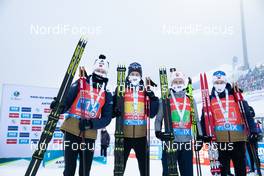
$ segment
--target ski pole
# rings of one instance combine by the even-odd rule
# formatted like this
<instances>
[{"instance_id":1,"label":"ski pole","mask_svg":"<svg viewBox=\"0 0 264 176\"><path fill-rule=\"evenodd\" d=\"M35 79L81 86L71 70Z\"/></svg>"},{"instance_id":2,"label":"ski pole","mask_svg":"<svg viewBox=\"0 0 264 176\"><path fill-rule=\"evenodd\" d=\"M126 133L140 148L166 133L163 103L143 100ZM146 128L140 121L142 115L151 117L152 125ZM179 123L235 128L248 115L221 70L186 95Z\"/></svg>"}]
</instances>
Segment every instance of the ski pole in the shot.
<instances>
[{"instance_id":1,"label":"ski pole","mask_svg":"<svg viewBox=\"0 0 264 176\"><path fill-rule=\"evenodd\" d=\"M146 164L146 176L149 176L150 172L149 170L150 158L150 106L149 101L150 101L148 96L146 96L145 109L145 113L147 120L147 142L146 149L147 153ZM146 78L146 91L150 91L150 87L149 89L150 83L150 79Z\"/></svg>"},{"instance_id":2,"label":"ski pole","mask_svg":"<svg viewBox=\"0 0 264 176\"><path fill-rule=\"evenodd\" d=\"M237 84L234 84L234 89L236 101L238 102L240 111L242 115L244 123L246 127L247 132L247 136L249 136L250 132L250 128L247 120L246 117L245 109L243 103L243 99L244 99L240 90L241 89L239 89ZM257 153L254 146L253 146L251 142L249 142L250 149L254 160L254 162L256 165L257 169L259 173L259 175L262 175L260 169L260 164Z\"/></svg>"}]
</instances>

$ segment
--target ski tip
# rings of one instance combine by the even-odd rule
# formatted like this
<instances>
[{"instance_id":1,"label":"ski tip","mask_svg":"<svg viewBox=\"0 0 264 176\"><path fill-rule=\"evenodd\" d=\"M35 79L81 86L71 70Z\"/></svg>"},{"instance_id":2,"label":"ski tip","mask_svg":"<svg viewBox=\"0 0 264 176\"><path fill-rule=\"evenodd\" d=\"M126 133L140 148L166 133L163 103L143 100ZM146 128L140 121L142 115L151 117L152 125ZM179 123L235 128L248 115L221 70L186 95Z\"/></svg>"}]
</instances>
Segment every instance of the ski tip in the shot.
<instances>
[{"instance_id":1,"label":"ski tip","mask_svg":"<svg viewBox=\"0 0 264 176\"><path fill-rule=\"evenodd\" d=\"M162 68L165 73L166 71L166 66L163 66Z\"/></svg>"},{"instance_id":2,"label":"ski tip","mask_svg":"<svg viewBox=\"0 0 264 176\"><path fill-rule=\"evenodd\" d=\"M82 35L81 38L83 41L87 43L88 39L88 36L86 35Z\"/></svg>"},{"instance_id":3,"label":"ski tip","mask_svg":"<svg viewBox=\"0 0 264 176\"><path fill-rule=\"evenodd\" d=\"M205 72L204 74L204 78L207 82L207 76Z\"/></svg>"},{"instance_id":4,"label":"ski tip","mask_svg":"<svg viewBox=\"0 0 264 176\"><path fill-rule=\"evenodd\" d=\"M192 84L192 80L191 77L188 77L188 83L191 84Z\"/></svg>"},{"instance_id":5,"label":"ski tip","mask_svg":"<svg viewBox=\"0 0 264 176\"><path fill-rule=\"evenodd\" d=\"M162 70L163 69L159 68L159 73L162 74Z\"/></svg>"},{"instance_id":6,"label":"ski tip","mask_svg":"<svg viewBox=\"0 0 264 176\"><path fill-rule=\"evenodd\" d=\"M120 71L125 72L126 70L126 66L123 64L118 64L117 67L117 71Z\"/></svg>"}]
</instances>

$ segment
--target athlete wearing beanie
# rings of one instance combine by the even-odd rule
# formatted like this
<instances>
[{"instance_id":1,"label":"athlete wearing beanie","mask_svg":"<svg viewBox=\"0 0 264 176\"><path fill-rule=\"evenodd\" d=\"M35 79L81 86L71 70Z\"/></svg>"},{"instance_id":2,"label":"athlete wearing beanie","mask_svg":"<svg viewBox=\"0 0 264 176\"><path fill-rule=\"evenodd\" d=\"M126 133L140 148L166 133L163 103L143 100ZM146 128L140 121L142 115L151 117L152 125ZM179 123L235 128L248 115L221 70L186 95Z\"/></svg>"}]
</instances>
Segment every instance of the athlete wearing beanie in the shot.
<instances>
[{"instance_id":1,"label":"athlete wearing beanie","mask_svg":"<svg viewBox=\"0 0 264 176\"><path fill-rule=\"evenodd\" d=\"M144 86L144 82L142 79L142 68L140 64L136 62L129 64L128 70L128 74L126 80L126 87L124 97L124 113L121 113L117 105L115 95L114 98L114 117L120 116L120 114L124 114L123 119L124 144L124 165L125 167L131 150L134 149L138 163L139 168L141 176L149 176L149 168L147 152L146 150L147 146L147 116L145 108L146 100L146 96L148 96L150 101L150 118L152 118L157 114L159 103L159 99L155 95L153 91L146 91Z\"/></svg>"},{"instance_id":2,"label":"athlete wearing beanie","mask_svg":"<svg viewBox=\"0 0 264 176\"><path fill-rule=\"evenodd\" d=\"M96 59L93 66L93 70L91 75L87 75L85 71L85 88L84 93L80 91L81 87L79 86L82 84L81 79L78 80L71 85L69 93L64 103L64 109L63 113L68 112L68 115L65 120L61 127L61 130L64 134L64 158L65 166L63 174L65 176L74 176L75 174L77 160L79 155L80 159L79 174L81 176L89 176L94 152L94 147L97 136L97 130L105 127L111 122L112 116L112 96L110 92L106 91L106 88L108 80L107 75L109 67L109 63L104 55L100 55L98 59ZM51 107L52 109L56 104L56 100L52 102ZM81 102L85 102L85 107L81 108ZM84 101L82 101L84 97Z\"/></svg>"},{"instance_id":3,"label":"athlete wearing beanie","mask_svg":"<svg viewBox=\"0 0 264 176\"><path fill-rule=\"evenodd\" d=\"M128 75L127 79L132 85L133 86L139 86L140 82L142 79L142 68L140 64L136 62L132 63L131 63L128 68Z\"/></svg>"}]
</instances>

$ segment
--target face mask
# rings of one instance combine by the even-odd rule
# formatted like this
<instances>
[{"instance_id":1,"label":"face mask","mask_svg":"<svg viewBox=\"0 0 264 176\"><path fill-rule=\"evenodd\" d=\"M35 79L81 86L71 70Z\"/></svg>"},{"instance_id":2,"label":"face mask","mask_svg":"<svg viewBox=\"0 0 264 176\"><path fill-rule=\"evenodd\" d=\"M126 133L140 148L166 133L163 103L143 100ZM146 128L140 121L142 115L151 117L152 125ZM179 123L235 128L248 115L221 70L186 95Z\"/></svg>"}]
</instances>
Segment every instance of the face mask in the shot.
<instances>
[{"instance_id":1,"label":"face mask","mask_svg":"<svg viewBox=\"0 0 264 176\"><path fill-rule=\"evenodd\" d=\"M104 78L108 77L106 75L106 74L98 71L94 71L95 74L100 76Z\"/></svg>"},{"instance_id":2,"label":"face mask","mask_svg":"<svg viewBox=\"0 0 264 176\"><path fill-rule=\"evenodd\" d=\"M172 88L175 92L179 92L183 90L185 86L183 85L185 84L174 84L173 83Z\"/></svg>"},{"instance_id":3,"label":"face mask","mask_svg":"<svg viewBox=\"0 0 264 176\"><path fill-rule=\"evenodd\" d=\"M226 84L225 83L223 84L214 84L215 89L218 93L222 93L225 89L226 88Z\"/></svg>"},{"instance_id":4,"label":"face mask","mask_svg":"<svg viewBox=\"0 0 264 176\"><path fill-rule=\"evenodd\" d=\"M133 86L135 86L139 85L139 83L141 79L140 77L136 76L129 76L129 80Z\"/></svg>"}]
</instances>

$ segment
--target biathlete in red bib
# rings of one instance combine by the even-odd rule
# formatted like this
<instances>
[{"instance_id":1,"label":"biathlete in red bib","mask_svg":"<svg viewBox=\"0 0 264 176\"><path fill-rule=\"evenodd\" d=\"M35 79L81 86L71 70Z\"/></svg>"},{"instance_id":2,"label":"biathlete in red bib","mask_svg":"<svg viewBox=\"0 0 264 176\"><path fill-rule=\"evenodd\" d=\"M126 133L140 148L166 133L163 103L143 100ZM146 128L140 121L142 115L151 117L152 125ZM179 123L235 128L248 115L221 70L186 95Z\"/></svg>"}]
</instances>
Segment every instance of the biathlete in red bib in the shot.
<instances>
[{"instance_id":1,"label":"biathlete in red bib","mask_svg":"<svg viewBox=\"0 0 264 176\"><path fill-rule=\"evenodd\" d=\"M218 159L221 165L221 176L227 176L229 171L229 164L231 159L233 162L235 171L235 175L246 176L246 169L245 150L246 146L247 136L246 130L249 130L250 136L255 136L256 130L255 126L254 121L250 116L250 109L248 103L245 101L243 101L244 110L245 110L246 119L243 118L242 114L239 108L238 102L236 101L235 96L234 88L227 81L227 77L224 71L216 71L213 75L213 86L210 97L211 103L212 113L213 119L211 119L214 129L215 140L217 143L219 155ZM204 114L202 114L201 121L203 132L205 134L204 139L211 140L211 138L206 132L206 128ZM246 129L245 122L244 120L248 123L250 129Z\"/></svg>"},{"instance_id":2,"label":"biathlete in red bib","mask_svg":"<svg viewBox=\"0 0 264 176\"><path fill-rule=\"evenodd\" d=\"M106 127L111 122L112 116L112 105L113 105L111 93L106 90L108 80L107 75L109 64L105 56L101 55L95 61L92 75L86 75L72 84L66 100L64 103L64 113L67 111L68 115L61 127L61 130L64 134L64 156L65 168L63 174L65 176L74 176L78 157L80 158L79 176L89 176L93 158L95 141L97 137L97 130ZM51 104L51 108L55 106L56 100Z\"/></svg>"}]
</instances>

